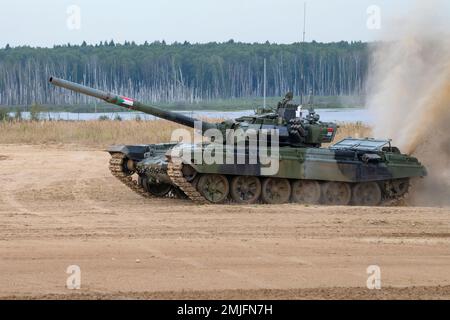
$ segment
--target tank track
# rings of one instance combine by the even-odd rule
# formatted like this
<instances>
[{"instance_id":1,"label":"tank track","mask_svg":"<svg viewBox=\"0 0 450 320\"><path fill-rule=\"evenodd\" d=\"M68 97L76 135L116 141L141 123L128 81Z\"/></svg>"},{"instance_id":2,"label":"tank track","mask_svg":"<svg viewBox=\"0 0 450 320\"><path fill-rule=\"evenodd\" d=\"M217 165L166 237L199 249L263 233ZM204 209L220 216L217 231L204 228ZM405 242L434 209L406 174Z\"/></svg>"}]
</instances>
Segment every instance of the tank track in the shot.
<instances>
[{"instance_id":1,"label":"tank track","mask_svg":"<svg viewBox=\"0 0 450 320\"><path fill-rule=\"evenodd\" d=\"M192 201L198 204L208 204L209 202L199 193L195 187L191 182L187 181L183 174L182 169L183 165L181 159L171 156L168 162L167 174L175 185Z\"/></svg>"},{"instance_id":2,"label":"tank track","mask_svg":"<svg viewBox=\"0 0 450 320\"><path fill-rule=\"evenodd\" d=\"M168 162L167 173L174 184L176 186L192 201L197 204L210 204L210 202L203 197L197 190L194 184L186 179L182 171L183 164L181 158L179 158L172 156ZM121 153L114 153L111 157L109 167L111 174L115 177L130 189L141 196L152 199L156 198L160 198L149 193L140 185L134 180L133 180L131 175L125 171L123 166L125 159L127 159L125 155ZM406 194L398 197L391 194L378 205L383 207L394 206L405 206L405 202ZM224 203L231 204L236 203L230 198ZM171 196L178 198L175 194ZM262 203L260 199L257 203Z\"/></svg>"},{"instance_id":3,"label":"tank track","mask_svg":"<svg viewBox=\"0 0 450 320\"><path fill-rule=\"evenodd\" d=\"M182 171L183 164L181 159L173 156L171 156L168 166L167 173L174 184L192 201L198 204L210 204L210 202L203 197L197 190L194 184L186 180ZM383 199L379 206L405 206L405 195L398 197L389 194L389 198ZM229 204L233 204L235 203L230 197L223 203ZM262 200L258 200L256 204L262 204Z\"/></svg>"},{"instance_id":4,"label":"tank track","mask_svg":"<svg viewBox=\"0 0 450 320\"><path fill-rule=\"evenodd\" d=\"M115 177L126 186L134 192L146 198L157 198L149 193L145 191L145 189L141 186L134 180L133 180L131 175L124 171L124 167L123 165L126 158L125 154L119 153L114 153L111 157L109 164L109 168L111 172L111 174Z\"/></svg>"},{"instance_id":5,"label":"tank track","mask_svg":"<svg viewBox=\"0 0 450 320\"><path fill-rule=\"evenodd\" d=\"M387 181L386 180L384 187L386 196L381 203L380 206L388 207L403 206L407 206L407 204L406 200L411 184L409 180L408 182L408 186L406 192L400 195L395 194L391 189L392 189L390 185L391 182Z\"/></svg>"},{"instance_id":6,"label":"tank track","mask_svg":"<svg viewBox=\"0 0 450 320\"><path fill-rule=\"evenodd\" d=\"M405 195L397 198L395 198L387 199L383 200L380 206L387 207L396 207L407 206L406 200L406 196Z\"/></svg>"}]
</instances>

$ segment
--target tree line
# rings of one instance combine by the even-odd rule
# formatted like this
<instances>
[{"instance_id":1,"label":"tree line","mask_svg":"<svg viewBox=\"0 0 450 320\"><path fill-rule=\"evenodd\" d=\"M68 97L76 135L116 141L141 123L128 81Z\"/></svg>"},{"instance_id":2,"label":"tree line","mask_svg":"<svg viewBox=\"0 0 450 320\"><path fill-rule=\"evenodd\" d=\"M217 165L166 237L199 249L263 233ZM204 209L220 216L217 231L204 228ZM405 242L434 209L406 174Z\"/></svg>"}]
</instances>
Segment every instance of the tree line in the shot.
<instances>
[{"instance_id":1,"label":"tree line","mask_svg":"<svg viewBox=\"0 0 450 320\"><path fill-rule=\"evenodd\" d=\"M59 45L52 48L13 47L7 46L0 50L0 105L63 104L91 104L93 99L56 88L48 84L48 77L52 75L101 89L129 96L147 102L185 102L192 103L221 98L257 97L263 95L264 81L263 63L266 58L267 72L267 96L281 96L288 91L293 91L295 95L312 93L316 95L328 96L351 95L363 95L369 60L368 47L366 43L358 42L273 44L269 43L238 43L231 40L225 43L192 44L187 42L167 44L163 41L138 45L133 42L117 44L112 41L89 45L84 42L80 45Z\"/></svg>"}]
</instances>

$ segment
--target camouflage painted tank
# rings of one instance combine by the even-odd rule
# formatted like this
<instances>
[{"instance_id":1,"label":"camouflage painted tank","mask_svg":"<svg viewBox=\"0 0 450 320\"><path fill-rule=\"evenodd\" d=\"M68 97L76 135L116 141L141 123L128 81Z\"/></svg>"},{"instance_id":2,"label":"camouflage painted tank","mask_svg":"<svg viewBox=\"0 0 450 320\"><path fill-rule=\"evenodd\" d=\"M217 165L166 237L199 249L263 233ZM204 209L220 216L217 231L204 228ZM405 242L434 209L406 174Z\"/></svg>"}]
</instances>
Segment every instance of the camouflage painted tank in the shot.
<instances>
[{"instance_id":1,"label":"camouflage painted tank","mask_svg":"<svg viewBox=\"0 0 450 320\"><path fill-rule=\"evenodd\" d=\"M343 205L362 205L373 206L392 203L402 198L408 191L411 179L426 176L426 170L416 158L403 154L387 140L347 138L327 148L320 147L324 143L332 143L338 128L335 123L321 122L319 117L311 107L305 117L298 105L292 104L292 94L288 93L275 109L259 110L253 115L217 123L210 123L143 104L132 99L94 89L64 80L52 77L49 81L55 85L97 98L128 109L136 110L193 128L209 139L190 143L171 143L140 145L125 145L111 146L108 151L111 155L110 166L111 173L129 188L145 197L184 197L199 203L220 203L224 202L276 204L290 202L310 204Z\"/></svg>"}]
</instances>

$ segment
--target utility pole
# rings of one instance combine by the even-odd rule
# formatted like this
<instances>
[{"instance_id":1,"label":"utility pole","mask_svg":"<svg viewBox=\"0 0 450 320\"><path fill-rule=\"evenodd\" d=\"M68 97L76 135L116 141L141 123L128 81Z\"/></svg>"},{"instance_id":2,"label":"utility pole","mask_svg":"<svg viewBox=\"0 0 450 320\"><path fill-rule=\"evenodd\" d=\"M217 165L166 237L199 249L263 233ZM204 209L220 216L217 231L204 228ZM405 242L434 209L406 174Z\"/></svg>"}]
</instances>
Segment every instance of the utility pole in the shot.
<instances>
[{"instance_id":1,"label":"utility pole","mask_svg":"<svg viewBox=\"0 0 450 320\"><path fill-rule=\"evenodd\" d=\"M300 104L303 104L303 90L305 86L304 85L304 72L303 74L304 66L304 62L302 58L301 76L301 80L300 97ZM302 49L303 49L306 38L306 0L304 3L304 13L303 30ZM303 54L302 57L303 59Z\"/></svg>"}]
</instances>

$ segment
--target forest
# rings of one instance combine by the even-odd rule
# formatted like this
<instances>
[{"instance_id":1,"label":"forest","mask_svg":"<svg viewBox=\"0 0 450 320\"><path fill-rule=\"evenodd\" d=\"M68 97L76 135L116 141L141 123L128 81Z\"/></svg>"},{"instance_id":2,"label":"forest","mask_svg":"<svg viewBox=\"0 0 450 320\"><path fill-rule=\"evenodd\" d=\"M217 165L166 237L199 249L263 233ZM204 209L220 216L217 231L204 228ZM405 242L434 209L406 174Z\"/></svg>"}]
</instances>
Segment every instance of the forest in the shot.
<instances>
[{"instance_id":1,"label":"forest","mask_svg":"<svg viewBox=\"0 0 450 320\"><path fill-rule=\"evenodd\" d=\"M217 99L230 99L248 97L259 97L263 96L264 80L264 59L266 59L267 96L272 97L282 96L286 91L293 91L295 95L311 93L318 96L364 96L364 86L369 64L368 44L360 42L319 43L315 42L287 44L259 43L239 43L231 40L224 43L191 44L187 42L168 44L159 41L137 45L133 42L117 43L107 41L92 45L84 43L80 45L59 45L51 48L15 47L6 46L0 50L0 106L27 106L32 104L55 105L89 104L95 101L90 98L52 87L47 82L49 75L63 78L90 86L132 97L145 102L159 102L174 103L178 102L195 103Z\"/></svg>"}]
</instances>

